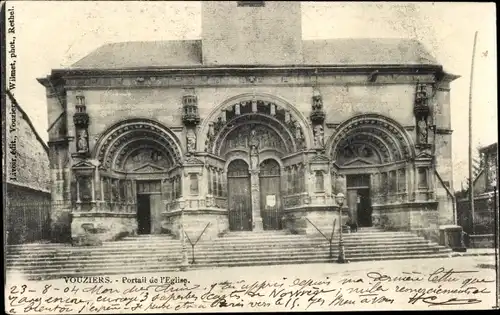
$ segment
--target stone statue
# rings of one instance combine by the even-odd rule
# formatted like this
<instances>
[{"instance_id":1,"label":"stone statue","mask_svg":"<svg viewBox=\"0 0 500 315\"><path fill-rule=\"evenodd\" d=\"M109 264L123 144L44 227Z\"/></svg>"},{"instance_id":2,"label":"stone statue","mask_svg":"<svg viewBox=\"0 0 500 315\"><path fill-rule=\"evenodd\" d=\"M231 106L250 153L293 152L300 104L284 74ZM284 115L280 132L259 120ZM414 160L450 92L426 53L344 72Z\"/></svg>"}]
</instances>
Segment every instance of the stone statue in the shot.
<instances>
[{"instance_id":1,"label":"stone statue","mask_svg":"<svg viewBox=\"0 0 500 315\"><path fill-rule=\"evenodd\" d=\"M312 105L313 110L322 110L323 106L322 97L319 91L320 90L314 89L313 94L313 107Z\"/></svg>"},{"instance_id":2,"label":"stone statue","mask_svg":"<svg viewBox=\"0 0 500 315\"><path fill-rule=\"evenodd\" d=\"M88 135L85 129L83 130L81 130L78 136L77 147L77 151L80 152L87 152L88 150L88 144L87 146L88 140Z\"/></svg>"},{"instance_id":3,"label":"stone statue","mask_svg":"<svg viewBox=\"0 0 500 315\"><path fill-rule=\"evenodd\" d=\"M322 126L320 125L318 125L314 127L314 135L315 145L319 147L322 147L324 144L324 131Z\"/></svg>"},{"instance_id":4,"label":"stone statue","mask_svg":"<svg viewBox=\"0 0 500 315\"><path fill-rule=\"evenodd\" d=\"M422 119L418 121L418 133L419 143L427 143L427 138L428 132L427 127L427 123L424 117Z\"/></svg>"},{"instance_id":5,"label":"stone statue","mask_svg":"<svg viewBox=\"0 0 500 315\"><path fill-rule=\"evenodd\" d=\"M255 130L253 128L250 133L249 141L249 145L252 150L252 146L253 147L256 149L258 149L259 145L259 141L258 136Z\"/></svg>"},{"instance_id":6,"label":"stone statue","mask_svg":"<svg viewBox=\"0 0 500 315\"><path fill-rule=\"evenodd\" d=\"M250 155L251 169L254 170L258 168L258 160L259 144L259 140L256 132L253 128L250 133L249 142L250 151Z\"/></svg>"},{"instance_id":7,"label":"stone statue","mask_svg":"<svg viewBox=\"0 0 500 315\"><path fill-rule=\"evenodd\" d=\"M186 138L187 140L187 149L188 153L194 153L196 150L196 135L194 131L192 130L188 130Z\"/></svg>"}]
</instances>

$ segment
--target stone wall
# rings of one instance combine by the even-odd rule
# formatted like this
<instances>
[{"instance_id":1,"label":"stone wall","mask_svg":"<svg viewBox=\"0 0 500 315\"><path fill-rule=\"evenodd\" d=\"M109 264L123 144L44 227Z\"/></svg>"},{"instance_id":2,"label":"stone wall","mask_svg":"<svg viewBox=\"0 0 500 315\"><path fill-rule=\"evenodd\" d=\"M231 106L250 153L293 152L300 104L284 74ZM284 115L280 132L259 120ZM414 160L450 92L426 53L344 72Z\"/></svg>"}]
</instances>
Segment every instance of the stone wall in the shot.
<instances>
[{"instance_id":1,"label":"stone wall","mask_svg":"<svg viewBox=\"0 0 500 315\"><path fill-rule=\"evenodd\" d=\"M81 213L77 214L73 213L71 225L71 231L72 239L75 240L83 236L87 236L91 235L101 241L109 241L116 240L122 237L132 235L136 235L137 231L137 221L134 214L119 214L100 216L90 213ZM89 229L85 229L86 225Z\"/></svg>"},{"instance_id":2,"label":"stone wall","mask_svg":"<svg viewBox=\"0 0 500 315\"><path fill-rule=\"evenodd\" d=\"M128 119L141 117L155 120L174 130L184 148L186 144L182 131L183 124L181 120L182 98L185 92L182 79L179 83L160 87L144 84L144 87L122 88L110 86L105 90L92 88L78 89L69 88L67 95L68 111L67 119L69 136L74 136L75 130L72 119L74 113L77 94L85 96L85 101L90 118L89 133L90 148L93 148L99 136L115 123ZM416 80L420 79L425 80L425 76L406 77L399 81L395 80L389 84L368 85L360 82L364 76L324 76L324 84L319 86L325 106L326 118L325 141L335 130L327 126L338 124L355 115L366 113L377 113L393 119L405 127L414 126L413 106ZM194 88L198 99L199 112L202 120L212 113L215 108L235 96L245 94L263 94L272 95L292 105L307 119L310 113L313 89L308 76L280 76L269 75L261 77L260 83L250 84L245 77L226 76L219 79L220 84L203 85L202 77L191 77L190 88ZM198 135L198 146L202 146L205 135Z\"/></svg>"},{"instance_id":3,"label":"stone wall","mask_svg":"<svg viewBox=\"0 0 500 315\"><path fill-rule=\"evenodd\" d=\"M328 237L332 234L332 228L336 234L339 230L339 216L338 207L332 207L305 207L301 209L295 209L292 211L285 211L285 218L284 227L292 234L319 235L322 233ZM342 212L343 221L344 225L348 220L348 208L344 208Z\"/></svg>"},{"instance_id":4,"label":"stone wall","mask_svg":"<svg viewBox=\"0 0 500 315\"><path fill-rule=\"evenodd\" d=\"M201 235L201 240L213 239L221 236L229 231L229 223L227 213L226 211L219 211L219 213L210 213L206 211L193 211L185 210L183 220L184 229L193 243ZM162 232L170 234L178 238L180 237L181 217L180 211L176 211L171 213L163 213L162 226ZM204 233L203 231L208 223L209 224Z\"/></svg>"},{"instance_id":5,"label":"stone wall","mask_svg":"<svg viewBox=\"0 0 500 315\"><path fill-rule=\"evenodd\" d=\"M19 186L23 186L32 190L48 194L50 187L50 178L48 148L34 128L29 118L22 108L17 103L12 95L9 92L6 101L6 134L5 167L7 175L7 182ZM13 198L10 202L30 202L32 197L38 200L39 193L32 195L25 195L19 194L14 191L7 197Z\"/></svg>"}]
</instances>

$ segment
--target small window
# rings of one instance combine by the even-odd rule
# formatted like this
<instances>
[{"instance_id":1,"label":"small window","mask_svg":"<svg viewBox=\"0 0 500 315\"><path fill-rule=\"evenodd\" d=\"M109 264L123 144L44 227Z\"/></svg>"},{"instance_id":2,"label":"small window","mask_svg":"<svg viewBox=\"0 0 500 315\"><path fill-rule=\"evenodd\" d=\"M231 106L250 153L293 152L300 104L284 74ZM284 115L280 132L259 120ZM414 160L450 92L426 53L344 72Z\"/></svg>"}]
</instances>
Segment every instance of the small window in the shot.
<instances>
[{"instance_id":1,"label":"small window","mask_svg":"<svg viewBox=\"0 0 500 315\"><path fill-rule=\"evenodd\" d=\"M263 1L237 1L238 8L239 7L263 7L265 6L265 2Z\"/></svg>"}]
</instances>

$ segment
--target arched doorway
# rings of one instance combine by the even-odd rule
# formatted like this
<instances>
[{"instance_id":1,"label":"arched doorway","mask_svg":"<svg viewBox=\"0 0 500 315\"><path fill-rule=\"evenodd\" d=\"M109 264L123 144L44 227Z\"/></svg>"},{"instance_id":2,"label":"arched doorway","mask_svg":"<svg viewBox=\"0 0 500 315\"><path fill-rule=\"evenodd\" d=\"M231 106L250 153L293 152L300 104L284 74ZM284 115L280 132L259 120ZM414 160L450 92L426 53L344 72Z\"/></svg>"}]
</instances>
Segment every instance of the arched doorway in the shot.
<instances>
[{"instance_id":1,"label":"arched doorway","mask_svg":"<svg viewBox=\"0 0 500 315\"><path fill-rule=\"evenodd\" d=\"M229 227L231 231L252 231L252 209L251 200L250 177L248 164L244 160L238 159L233 161L228 165L227 176L228 197Z\"/></svg>"},{"instance_id":2,"label":"arched doorway","mask_svg":"<svg viewBox=\"0 0 500 315\"><path fill-rule=\"evenodd\" d=\"M164 197L180 190L176 187L172 187L170 179L175 175L171 173L172 168L181 161L182 151L177 138L168 128L157 122L147 119L132 119L117 123L109 128L96 143L93 155L95 159L99 161L99 172L96 177L101 190L98 194L99 202L105 211L120 213L126 211L127 217L135 221L138 234L161 234L161 222L166 200Z\"/></svg>"},{"instance_id":3,"label":"arched doorway","mask_svg":"<svg viewBox=\"0 0 500 315\"><path fill-rule=\"evenodd\" d=\"M261 214L263 222L263 226L264 230L278 230L282 229L282 217L281 186L281 175L280 166L276 160L272 159L267 159L260 163L260 171L259 176L260 180L261 204Z\"/></svg>"},{"instance_id":4,"label":"arched doorway","mask_svg":"<svg viewBox=\"0 0 500 315\"><path fill-rule=\"evenodd\" d=\"M408 201L407 178L406 174L411 167L410 163L414 156L414 146L411 139L402 126L390 118L375 114L365 114L363 115L355 116L340 124L336 131L329 140L327 145L328 153L338 168L336 172L346 176L346 203L348 207L351 224L355 223L359 226L369 226L373 224L372 219L377 220L378 213L374 209Z\"/></svg>"}]
</instances>

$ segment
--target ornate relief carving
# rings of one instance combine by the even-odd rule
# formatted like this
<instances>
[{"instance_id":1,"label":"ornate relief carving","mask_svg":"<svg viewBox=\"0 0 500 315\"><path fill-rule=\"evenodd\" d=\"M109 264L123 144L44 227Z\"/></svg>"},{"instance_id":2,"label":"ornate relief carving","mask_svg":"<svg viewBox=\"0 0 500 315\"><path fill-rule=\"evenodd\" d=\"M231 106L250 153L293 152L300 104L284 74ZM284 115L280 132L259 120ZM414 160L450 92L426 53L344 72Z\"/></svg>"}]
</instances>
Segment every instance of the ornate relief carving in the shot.
<instances>
[{"instance_id":1,"label":"ornate relief carving","mask_svg":"<svg viewBox=\"0 0 500 315\"><path fill-rule=\"evenodd\" d=\"M136 139L146 143L148 139L154 139L156 145L161 146L163 151L167 152L173 163L181 161L181 154L175 141L155 122L140 122L136 123L128 123L116 129L103 140L97 153L97 157L102 166L108 169L112 168L111 162L118 153L117 165L120 165L119 160L126 153L123 147L124 144L129 143L133 140Z\"/></svg>"},{"instance_id":2,"label":"ornate relief carving","mask_svg":"<svg viewBox=\"0 0 500 315\"><path fill-rule=\"evenodd\" d=\"M428 131L429 129L427 121L427 117L422 117L418 120L417 125L418 144L427 144L428 142Z\"/></svg>"},{"instance_id":3,"label":"ornate relief carving","mask_svg":"<svg viewBox=\"0 0 500 315\"><path fill-rule=\"evenodd\" d=\"M324 145L324 130L322 125L316 125L314 128L313 133L314 131L314 138L315 146L318 147L323 147Z\"/></svg>"},{"instance_id":4,"label":"ornate relief carving","mask_svg":"<svg viewBox=\"0 0 500 315\"><path fill-rule=\"evenodd\" d=\"M323 109L323 104L322 97L319 90L316 88L313 89L312 104L312 110L310 116L311 122L315 125L322 125L325 119L326 114L325 113Z\"/></svg>"},{"instance_id":5,"label":"ornate relief carving","mask_svg":"<svg viewBox=\"0 0 500 315\"><path fill-rule=\"evenodd\" d=\"M262 122L262 118L268 118L264 121L273 127L273 129L278 130L280 134L279 138L284 138L286 147L293 152L297 150L301 150L305 148L305 141L304 132L297 121L292 118L290 113L276 104L271 102L254 99L246 101L237 102L226 111L225 119L218 117L209 128L207 135L206 146L205 150L208 152L213 152L217 154L214 149L220 148L221 141L227 133L231 132L232 127L238 124L249 121Z\"/></svg>"},{"instance_id":6,"label":"ornate relief carving","mask_svg":"<svg viewBox=\"0 0 500 315\"><path fill-rule=\"evenodd\" d=\"M128 157L123 163L122 169L127 170L136 170L140 168L142 173L147 171L143 166L149 165L149 171L157 171L161 169L166 169L172 166L170 161L164 155L161 151L151 148L145 148L137 150ZM159 168L153 169L157 166L161 167Z\"/></svg>"},{"instance_id":7,"label":"ornate relief carving","mask_svg":"<svg viewBox=\"0 0 500 315\"><path fill-rule=\"evenodd\" d=\"M77 148L77 152L80 153L88 153L89 149L88 144L88 134L85 128L81 130L80 129L78 133Z\"/></svg>"},{"instance_id":8,"label":"ornate relief carving","mask_svg":"<svg viewBox=\"0 0 500 315\"><path fill-rule=\"evenodd\" d=\"M428 118L430 111L429 102L430 104L429 86L425 84L417 84L416 89L415 97L414 112L416 120L416 128L417 140L418 144L426 146L428 143L428 130L429 132Z\"/></svg>"},{"instance_id":9,"label":"ornate relief carving","mask_svg":"<svg viewBox=\"0 0 500 315\"><path fill-rule=\"evenodd\" d=\"M195 126L200 122L200 118L198 110L198 106L197 97L195 94L193 89L188 89L182 99L182 103L183 107L182 112L182 117L183 123L187 126Z\"/></svg>"},{"instance_id":10,"label":"ornate relief carving","mask_svg":"<svg viewBox=\"0 0 500 315\"><path fill-rule=\"evenodd\" d=\"M250 166L252 170L258 170L259 166L259 140L256 132L253 128L250 132L250 137L248 142L250 147L250 160L251 164Z\"/></svg>"},{"instance_id":11,"label":"ornate relief carving","mask_svg":"<svg viewBox=\"0 0 500 315\"><path fill-rule=\"evenodd\" d=\"M137 77L129 76L125 77L122 75L119 77L102 77L90 79L76 78L71 78L66 80L67 86L71 88L84 87L93 87L116 88L135 86L140 84L142 86L148 86L183 87L187 85L195 85L204 86L218 84L254 84L258 83L265 84L276 84L276 77L261 77L255 76L251 78L231 76L221 76L201 74L197 76L161 76L157 73L152 76L143 76L144 82L140 83L136 81ZM414 84L418 82L431 82L435 79L433 75L418 75L413 74L409 75L378 75L377 83L391 83ZM336 85L341 84L352 83L359 84L359 76L355 75L349 76L345 75L323 78L322 83ZM310 78L306 76L292 76L288 75L280 79L283 85L287 85L290 82L303 85L312 83ZM254 83L249 82L254 79Z\"/></svg>"},{"instance_id":12,"label":"ornate relief carving","mask_svg":"<svg viewBox=\"0 0 500 315\"><path fill-rule=\"evenodd\" d=\"M391 122L381 117L360 116L362 117L356 117L347 122L345 126L340 129L329 141L332 146L331 154L336 158L342 151L345 147L357 142L360 143L372 144L379 152L383 161L388 162L392 160L399 160L408 158L412 156L412 149L401 131Z\"/></svg>"},{"instance_id":13,"label":"ornate relief carving","mask_svg":"<svg viewBox=\"0 0 500 315\"><path fill-rule=\"evenodd\" d=\"M301 203L301 196L291 196L284 198L284 206L286 207L290 207L299 206Z\"/></svg>"},{"instance_id":14,"label":"ornate relief carving","mask_svg":"<svg viewBox=\"0 0 500 315\"><path fill-rule=\"evenodd\" d=\"M193 153L196 151L196 134L194 130L190 128L190 129L187 130L186 140L187 142L187 152L192 154Z\"/></svg>"},{"instance_id":15,"label":"ornate relief carving","mask_svg":"<svg viewBox=\"0 0 500 315\"><path fill-rule=\"evenodd\" d=\"M225 138L224 147L220 150L221 154L237 148L248 150L253 146L256 151L258 152L263 149L270 148L276 149L283 152L287 151L286 147L278 134L272 129L264 125L258 125L252 128L252 125L242 125L242 126L231 131Z\"/></svg>"}]
</instances>

